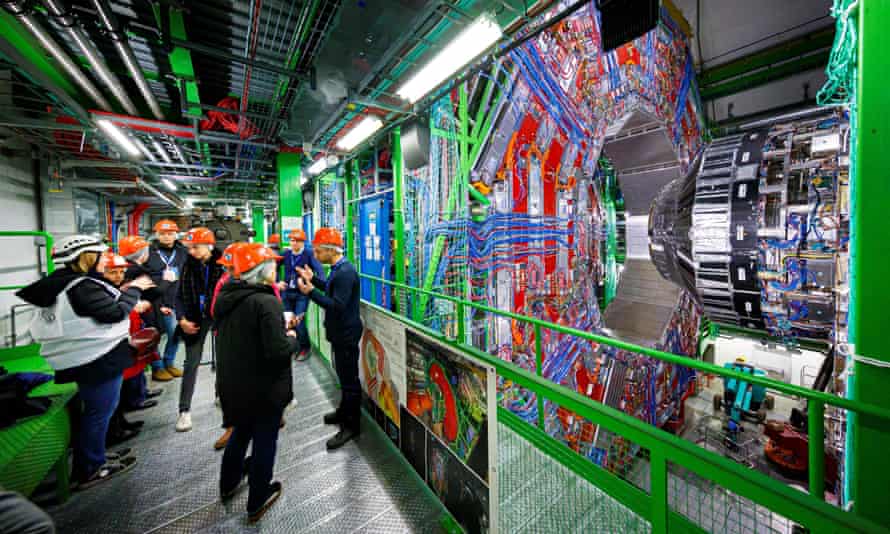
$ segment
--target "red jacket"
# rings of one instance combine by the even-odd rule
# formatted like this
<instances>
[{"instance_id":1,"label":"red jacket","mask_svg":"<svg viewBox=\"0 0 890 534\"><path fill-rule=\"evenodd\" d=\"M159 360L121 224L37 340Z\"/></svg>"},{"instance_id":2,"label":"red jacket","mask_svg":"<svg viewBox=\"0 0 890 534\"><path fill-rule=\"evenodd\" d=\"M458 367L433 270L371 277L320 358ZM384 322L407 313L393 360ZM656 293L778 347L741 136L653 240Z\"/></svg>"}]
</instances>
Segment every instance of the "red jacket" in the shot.
<instances>
[{"instance_id":1,"label":"red jacket","mask_svg":"<svg viewBox=\"0 0 890 534\"><path fill-rule=\"evenodd\" d=\"M138 376L138 374L143 372L147 364L160 359L159 354L155 351L145 357L135 360L134 364L124 370L123 377L126 380ZM129 332L132 334L144 328L144 322L141 316L135 310L131 310L129 315L130 321L130 325Z\"/></svg>"}]
</instances>

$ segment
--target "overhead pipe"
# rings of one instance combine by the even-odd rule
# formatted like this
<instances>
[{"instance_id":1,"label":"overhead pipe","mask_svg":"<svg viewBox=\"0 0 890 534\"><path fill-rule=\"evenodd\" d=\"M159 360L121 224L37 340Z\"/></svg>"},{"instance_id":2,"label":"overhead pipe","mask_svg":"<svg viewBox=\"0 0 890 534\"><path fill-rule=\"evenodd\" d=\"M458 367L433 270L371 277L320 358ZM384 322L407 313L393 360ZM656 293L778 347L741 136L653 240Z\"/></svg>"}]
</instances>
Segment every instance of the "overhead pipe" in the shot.
<instances>
[{"instance_id":1,"label":"overhead pipe","mask_svg":"<svg viewBox=\"0 0 890 534\"><path fill-rule=\"evenodd\" d=\"M103 110L109 111L113 108L105 97L85 74L70 58L64 50L34 18L22 6L20 1L7 1L2 3L7 11L16 17L19 21L37 40L41 45L61 66L66 73L71 77L81 90L88 96Z\"/></svg>"},{"instance_id":2,"label":"overhead pipe","mask_svg":"<svg viewBox=\"0 0 890 534\"><path fill-rule=\"evenodd\" d=\"M120 82L107 66L98 51L80 26L76 24L75 20L65 9L58 0L43 0L51 15L58 19L61 27L65 29L77 46L85 56L99 79L111 92L123 107L126 112L132 115L140 115L137 109L122 87Z\"/></svg>"},{"instance_id":3,"label":"overhead pipe","mask_svg":"<svg viewBox=\"0 0 890 534\"><path fill-rule=\"evenodd\" d=\"M117 19L106 0L92 0L94 5L105 28L108 32L125 66L133 78L139 90L145 99L152 113L158 120L162 120L164 117L159 104L149 85Z\"/></svg>"},{"instance_id":4,"label":"overhead pipe","mask_svg":"<svg viewBox=\"0 0 890 534\"><path fill-rule=\"evenodd\" d=\"M184 202L183 202L173 195L163 193L155 187L144 180L140 178L136 180L140 186L157 197L165 201L165 202L178 209L183 209L186 207Z\"/></svg>"}]
</instances>

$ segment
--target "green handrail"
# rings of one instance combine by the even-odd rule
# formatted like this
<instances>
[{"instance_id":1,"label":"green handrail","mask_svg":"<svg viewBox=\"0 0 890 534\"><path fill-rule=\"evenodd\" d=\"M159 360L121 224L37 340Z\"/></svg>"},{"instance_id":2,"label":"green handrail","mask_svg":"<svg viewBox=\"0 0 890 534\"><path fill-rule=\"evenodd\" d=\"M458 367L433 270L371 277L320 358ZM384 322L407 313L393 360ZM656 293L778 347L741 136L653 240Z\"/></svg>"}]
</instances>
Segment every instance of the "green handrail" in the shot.
<instances>
[{"instance_id":1,"label":"green handrail","mask_svg":"<svg viewBox=\"0 0 890 534\"><path fill-rule=\"evenodd\" d=\"M52 257L52 251L54 244L54 240L51 234L41 231L0 231L0 237L43 237L45 241L46 268L47 274L51 274L55 269ZM27 287L24 285L16 286L0 286L0 291L15 291Z\"/></svg>"},{"instance_id":2,"label":"green handrail","mask_svg":"<svg viewBox=\"0 0 890 534\"><path fill-rule=\"evenodd\" d=\"M626 481L598 469L591 463L585 477L651 523L654 532L666 532L669 528L686 531L696 527L678 513L670 510L668 502L668 461L702 477L732 492L769 508L773 511L818 532L831 531L888 532L887 528L828 504L819 496L804 493L783 484L762 473L755 471L646 423L616 409L590 399L572 390L473 347L450 339L442 333L364 300L367 306L405 324L494 368L499 375L591 421L650 450L650 474L651 490L648 495ZM561 448L550 449L545 446L542 450L576 472L586 471L560 454ZM515 315L444 295L434 294L429 296L455 301L461 306L467 305L507 316ZM620 343L622 348L633 345L606 338L608 344ZM418 288L397 284L407 291L425 291ZM555 330L565 330L574 335L574 329L553 325ZM517 320L532 322L531 318L516 315ZM878 409L868 407L869 412L882 413ZM396 285L388 280L376 279L384 283ZM550 327L549 323L538 321L545 327ZM715 372L725 370L714 366ZM552 444L560 443L549 437Z\"/></svg>"},{"instance_id":3,"label":"green handrail","mask_svg":"<svg viewBox=\"0 0 890 534\"><path fill-rule=\"evenodd\" d=\"M556 332L607 345L623 350L643 354L662 361L695 369L728 378L742 380L793 396L820 402L855 412L859 414L872 416L890 422L890 410L870 404L863 403L771 379L766 377L742 373L702 361L637 345L627 342L503 310L448 295L403 284L361 273L362 277L406 290L453 302L458 306L466 306Z\"/></svg>"}]
</instances>

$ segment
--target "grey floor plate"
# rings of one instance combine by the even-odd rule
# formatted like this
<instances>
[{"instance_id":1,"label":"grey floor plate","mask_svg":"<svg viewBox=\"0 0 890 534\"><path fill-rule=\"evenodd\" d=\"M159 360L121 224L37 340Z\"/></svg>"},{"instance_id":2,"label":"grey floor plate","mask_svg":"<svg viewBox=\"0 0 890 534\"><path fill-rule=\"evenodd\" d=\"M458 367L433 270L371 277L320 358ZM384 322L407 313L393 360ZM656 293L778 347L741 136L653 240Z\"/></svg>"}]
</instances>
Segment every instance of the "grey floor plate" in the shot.
<instances>
[{"instance_id":1,"label":"grey floor plate","mask_svg":"<svg viewBox=\"0 0 890 534\"><path fill-rule=\"evenodd\" d=\"M336 430L321 423L322 415L332 409L339 395L335 381L323 362L314 357L308 362L294 364L294 390L299 406L285 415L286 425L279 438L275 475L284 485L283 495L257 526L246 522L246 489L225 505L218 498L218 481L221 453L211 448L221 431L221 413L214 407L213 374L209 366L201 366L192 410L194 429L182 434L174 431L178 399L178 381L166 383L158 406L142 413L129 414L131 420L145 419L144 431L127 445L134 449L138 462L132 471L95 488L74 494L66 504L48 509L60 533L157 533L216 532L329 533L441 532L439 522L444 511L386 440L370 421L364 421L364 435L337 452L327 453L324 443Z\"/></svg>"}]
</instances>

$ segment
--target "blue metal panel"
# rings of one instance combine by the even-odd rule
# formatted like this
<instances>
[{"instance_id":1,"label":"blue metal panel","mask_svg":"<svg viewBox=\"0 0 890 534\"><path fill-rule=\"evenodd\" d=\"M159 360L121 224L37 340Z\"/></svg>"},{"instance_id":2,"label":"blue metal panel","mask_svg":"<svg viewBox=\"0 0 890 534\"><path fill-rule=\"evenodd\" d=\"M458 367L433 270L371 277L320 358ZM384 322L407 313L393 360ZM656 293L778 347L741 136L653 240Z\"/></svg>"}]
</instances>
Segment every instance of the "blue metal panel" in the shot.
<instances>
[{"instance_id":1,"label":"blue metal panel","mask_svg":"<svg viewBox=\"0 0 890 534\"><path fill-rule=\"evenodd\" d=\"M391 280L391 258L390 219L392 211L392 193L364 199L359 202L359 238L358 242L360 269L362 273L382 278L387 280ZM389 308L391 304L390 297L390 288L378 282L361 279L361 290L362 298L381 306Z\"/></svg>"},{"instance_id":2,"label":"blue metal panel","mask_svg":"<svg viewBox=\"0 0 890 534\"><path fill-rule=\"evenodd\" d=\"M313 217L311 212L303 215L303 228L306 234L308 242L311 242L314 236L314 232Z\"/></svg>"}]
</instances>

